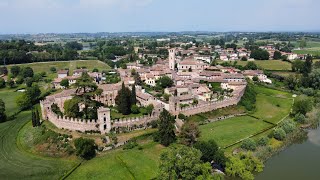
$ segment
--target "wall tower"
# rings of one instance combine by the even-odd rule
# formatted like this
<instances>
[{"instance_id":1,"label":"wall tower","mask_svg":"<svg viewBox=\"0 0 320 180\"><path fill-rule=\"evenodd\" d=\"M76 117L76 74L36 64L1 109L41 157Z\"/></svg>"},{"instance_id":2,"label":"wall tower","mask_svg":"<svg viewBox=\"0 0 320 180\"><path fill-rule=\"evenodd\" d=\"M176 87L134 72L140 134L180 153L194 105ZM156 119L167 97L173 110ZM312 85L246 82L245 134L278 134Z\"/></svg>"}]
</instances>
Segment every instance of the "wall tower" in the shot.
<instances>
[{"instance_id":1,"label":"wall tower","mask_svg":"<svg viewBox=\"0 0 320 180\"><path fill-rule=\"evenodd\" d=\"M101 107L97 110L98 116L98 121L97 121L99 125L99 129L101 132L101 134L108 133L110 132L111 128L111 124L110 109L108 108Z\"/></svg>"},{"instance_id":2,"label":"wall tower","mask_svg":"<svg viewBox=\"0 0 320 180\"><path fill-rule=\"evenodd\" d=\"M175 60L175 49L169 49L169 68L170 70L174 70L175 68L176 61Z\"/></svg>"}]
</instances>

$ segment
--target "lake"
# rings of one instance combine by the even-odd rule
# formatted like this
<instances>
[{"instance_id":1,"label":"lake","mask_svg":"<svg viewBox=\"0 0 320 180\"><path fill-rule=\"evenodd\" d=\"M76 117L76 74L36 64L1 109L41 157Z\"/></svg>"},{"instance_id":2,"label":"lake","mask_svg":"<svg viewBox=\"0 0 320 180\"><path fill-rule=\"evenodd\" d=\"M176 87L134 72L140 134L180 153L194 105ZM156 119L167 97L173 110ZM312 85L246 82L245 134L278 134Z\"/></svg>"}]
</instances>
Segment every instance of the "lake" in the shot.
<instances>
[{"instance_id":1,"label":"lake","mask_svg":"<svg viewBox=\"0 0 320 180\"><path fill-rule=\"evenodd\" d=\"M264 172L258 174L255 179L260 180L295 180L299 180L304 179L313 180L320 179L320 128L309 131L307 140L301 140L298 144L294 144L288 147L283 151L269 159L265 164Z\"/></svg>"}]
</instances>

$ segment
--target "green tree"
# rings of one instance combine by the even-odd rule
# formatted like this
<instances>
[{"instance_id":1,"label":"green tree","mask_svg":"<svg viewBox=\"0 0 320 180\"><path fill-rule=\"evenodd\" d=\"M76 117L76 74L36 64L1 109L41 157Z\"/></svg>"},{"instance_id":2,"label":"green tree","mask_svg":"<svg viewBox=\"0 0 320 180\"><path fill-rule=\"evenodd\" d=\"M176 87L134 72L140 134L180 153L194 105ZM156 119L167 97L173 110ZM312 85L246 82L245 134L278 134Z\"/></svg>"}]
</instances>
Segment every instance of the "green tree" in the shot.
<instances>
[{"instance_id":1,"label":"green tree","mask_svg":"<svg viewBox=\"0 0 320 180\"><path fill-rule=\"evenodd\" d=\"M254 62L250 61L249 61L244 68L248 70L257 70L258 68L258 67Z\"/></svg>"},{"instance_id":2,"label":"green tree","mask_svg":"<svg viewBox=\"0 0 320 180\"><path fill-rule=\"evenodd\" d=\"M226 167L225 171L228 176L235 177L239 177L245 180L252 180L254 179L253 172L260 172L262 171L264 166L262 162L257 158L252 155L252 153L240 153L239 155L233 156L230 157L228 162L226 163Z\"/></svg>"},{"instance_id":3,"label":"green tree","mask_svg":"<svg viewBox=\"0 0 320 180\"><path fill-rule=\"evenodd\" d=\"M313 61L312 56L308 55L304 63L304 65L302 69L302 72L304 76L308 76L308 75L312 70L312 65Z\"/></svg>"},{"instance_id":4,"label":"green tree","mask_svg":"<svg viewBox=\"0 0 320 180\"><path fill-rule=\"evenodd\" d=\"M66 116L71 117L80 117L81 115L79 107L80 100L77 98L73 98L69 100L66 100L64 103L64 112Z\"/></svg>"},{"instance_id":5,"label":"green tree","mask_svg":"<svg viewBox=\"0 0 320 180\"><path fill-rule=\"evenodd\" d=\"M291 68L293 72L300 72L301 73L303 71L304 63L302 60L294 60L292 63Z\"/></svg>"},{"instance_id":6,"label":"green tree","mask_svg":"<svg viewBox=\"0 0 320 180\"><path fill-rule=\"evenodd\" d=\"M123 115L127 115L131 113L131 92L129 88L125 87L124 83L122 83L122 87L118 92L118 94L115 99L115 102L118 108L118 111L122 113Z\"/></svg>"},{"instance_id":7,"label":"green tree","mask_svg":"<svg viewBox=\"0 0 320 180\"><path fill-rule=\"evenodd\" d=\"M27 87L31 87L34 81L33 82L33 78L29 77L28 77L26 78L25 79L25 83Z\"/></svg>"},{"instance_id":8,"label":"green tree","mask_svg":"<svg viewBox=\"0 0 320 180\"><path fill-rule=\"evenodd\" d=\"M161 154L160 159L159 174L158 179L183 179L187 180L202 179L212 179L211 171L211 167L209 163L204 163L200 160L201 154L199 150L180 145L176 145L178 146L173 146Z\"/></svg>"},{"instance_id":9,"label":"green tree","mask_svg":"<svg viewBox=\"0 0 320 180\"><path fill-rule=\"evenodd\" d=\"M299 47L303 49L304 48L307 46L307 42L305 38L303 37L300 41L299 43Z\"/></svg>"},{"instance_id":10,"label":"green tree","mask_svg":"<svg viewBox=\"0 0 320 180\"><path fill-rule=\"evenodd\" d=\"M246 150L254 151L256 148L256 143L253 139L247 138L249 139L245 139L242 143L241 148L245 149Z\"/></svg>"},{"instance_id":11,"label":"green tree","mask_svg":"<svg viewBox=\"0 0 320 180\"><path fill-rule=\"evenodd\" d=\"M258 50L253 50L250 55L250 57L255 59L258 60L269 60L269 55L268 51L261 49L256 49Z\"/></svg>"},{"instance_id":12,"label":"green tree","mask_svg":"<svg viewBox=\"0 0 320 180\"><path fill-rule=\"evenodd\" d=\"M13 88L15 84L15 82L11 79L10 78L7 82L7 85L11 88Z\"/></svg>"},{"instance_id":13,"label":"green tree","mask_svg":"<svg viewBox=\"0 0 320 180\"><path fill-rule=\"evenodd\" d=\"M7 118L6 113L6 109L4 101L1 99L0 100L0 123L3 122L5 122Z\"/></svg>"},{"instance_id":14,"label":"green tree","mask_svg":"<svg viewBox=\"0 0 320 180\"><path fill-rule=\"evenodd\" d=\"M131 95L131 99L130 103L133 105L135 105L137 103L136 94L136 90L135 85L132 86Z\"/></svg>"},{"instance_id":15,"label":"green tree","mask_svg":"<svg viewBox=\"0 0 320 180\"><path fill-rule=\"evenodd\" d=\"M162 88L167 88L172 86L173 84L173 83L172 79L167 76L164 76L160 78L159 79L157 82L157 86L161 87Z\"/></svg>"},{"instance_id":16,"label":"green tree","mask_svg":"<svg viewBox=\"0 0 320 180\"><path fill-rule=\"evenodd\" d=\"M91 159L96 156L96 151L97 147L94 141L95 140L79 137L81 138L76 139L74 143L76 150L76 154L84 159L88 160Z\"/></svg>"},{"instance_id":17,"label":"green tree","mask_svg":"<svg viewBox=\"0 0 320 180\"><path fill-rule=\"evenodd\" d=\"M258 76L255 76L251 79L255 82L258 82L259 80Z\"/></svg>"},{"instance_id":18,"label":"green tree","mask_svg":"<svg viewBox=\"0 0 320 180\"><path fill-rule=\"evenodd\" d=\"M131 106L131 111L133 114L137 114L141 111L139 111L139 107L138 106L134 104L134 105Z\"/></svg>"},{"instance_id":19,"label":"green tree","mask_svg":"<svg viewBox=\"0 0 320 180\"><path fill-rule=\"evenodd\" d=\"M300 77L299 79L298 75L291 75L293 74L289 75L285 80L285 83L288 88L288 89L293 90L294 90L298 87L300 82Z\"/></svg>"},{"instance_id":20,"label":"green tree","mask_svg":"<svg viewBox=\"0 0 320 180\"><path fill-rule=\"evenodd\" d=\"M24 93L20 95L16 98L16 103L17 105L20 109L21 110L29 109L32 105L32 100L30 96L29 96L25 93Z\"/></svg>"},{"instance_id":21,"label":"green tree","mask_svg":"<svg viewBox=\"0 0 320 180\"><path fill-rule=\"evenodd\" d=\"M313 107L312 101L309 97L305 96L300 96L296 98L293 105L293 113L296 114L300 113L300 114L304 115L308 114L306 113L312 110L312 105Z\"/></svg>"},{"instance_id":22,"label":"green tree","mask_svg":"<svg viewBox=\"0 0 320 180\"><path fill-rule=\"evenodd\" d=\"M135 73L134 77L135 83L136 85L140 85L141 86L142 85L142 81L140 76L139 73Z\"/></svg>"},{"instance_id":23,"label":"green tree","mask_svg":"<svg viewBox=\"0 0 320 180\"><path fill-rule=\"evenodd\" d=\"M299 123L305 123L306 119L304 115L299 113L295 115L294 120Z\"/></svg>"},{"instance_id":24,"label":"green tree","mask_svg":"<svg viewBox=\"0 0 320 180\"><path fill-rule=\"evenodd\" d=\"M151 115L154 109L154 108L153 104L149 104L146 108L146 113L149 115Z\"/></svg>"},{"instance_id":25,"label":"green tree","mask_svg":"<svg viewBox=\"0 0 320 180\"><path fill-rule=\"evenodd\" d=\"M188 122L182 125L181 131L179 135L179 139L180 143L181 143L188 146L193 146L194 143L196 143L200 135L200 131L197 124L196 124L192 122Z\"/></svg>"},{"instance_id":26,"label":"green tree","mask_svg":"<svg viewBox=\"0 0 320 180\"><path fill-rule=\"evenodd\" d=\"M23 69L22 67L20 74L23 76L21 77L27 78L28 77L32 78L34 74L33 69L30 67L24 67Z\"/></svg>"},{"instance_id":27,"label":"green tree","mask_svg":"<svg viewBox=\"0 0 320 180\"><path fill-rule=\"evenodd\" d=\"M69 82L68 79L63 79L60 83L60 85L66 88L70 87L69 86Z\"/></svg>"},{"instance_id":28,"label":"green tree","mask_svg":"<svg viewBox=\"0 0 320 180\"><path fill-rule=\"evenodd\" d=\"M282 55L280 51L275 51L274 54L273 59L278 60L282 58Z\"/></svg>"},{"instance_id":29,"label":"green tree","mask_svg":"<svg viewBox=\"0 0 320 180\"><path fill-rule=\"evenodd\" d=\"M13 76L13 77L17 77L19 75L20 71L21 70L19 66L12 66L10 69L10 71Z\"/></svg>"},{"instance_id":30,"label":"green tree","mask_svg":"<svg viewBox=\"0 0 320 180\"><path fill-rule=\"evenodd\" d=\"M3 66L5 67L0 67L0 75L3 75L1 74L6 75L8 74L8 70L7 67Z\"/></svg>"},{"instance_id":31,"label":"green tree","mask_svg":"<svg viewBox=\"0 0 320 180\"><path fill-rule=\"evenodd\" d=\"M158 134L158 138L160 143L165 146L168 146L176 140L176 136L174 130L175 126L174 125L175 121L174 116L171 115L168 111L164 109L160 114L159 121Z\"/></svg>"},{"instance_id":32,"label":"green tree","mask_svg":"<svg viewBox=\"0 0 320 180\"><path fill-rule=\"evenodd\" d=\"M194 148L199 149L202 153L201 160L204 162L210 162L208 163L214 162L214 163L219 165L221 168L225 168L226 163L227 159L225 156L223 151L222 151L214 140L211 140L207 141L200 141L196 143L195 142Z\"/></svg>"},{"instance_id":33,"label":"green tree","mask_svg":"<svg viewBox=\"0 0 320 180\"><path fill-rule=\"evenodd\" d=\"M6 83L4 79L2 78L0 78L0 88L2 88L6 87Z\"/></svg>"},{"instance_id":34,"label":"green tree","mask_svg":"<svg viewBox=\"0 0 320 180\"><path fill-rule=\"evenodd\" d=\"M56 71L57 71L55 67L50 67L51 74L52 73L56 73Z\"/></svg>"},{"instance_id":35,"label":"green tree","mask_svg":"<svg viewBox=\"0 0 320 180\"><path fill-rule=\"evenodd\" d=\"M286 136L286 132L281 128L280 127L275 129L274 129L273 133L273 137L278 140L280 141L284 140Z\"/></svg>"},{"instance_id":36,"label":"green tree","mask_svg":"<svg viewBox=\"0 0 320 180\"><path fill-rule=\"evenodd\" d=\"M239 105L245 106L246 110L251 111L255 109L256 108L255 104L256 102L256 98L257 92L255 90L253 85L249 83L248 82L247 88L246 86L245 92L241 99L241 102L240 100Z\"/></svg>"}]
</instances>

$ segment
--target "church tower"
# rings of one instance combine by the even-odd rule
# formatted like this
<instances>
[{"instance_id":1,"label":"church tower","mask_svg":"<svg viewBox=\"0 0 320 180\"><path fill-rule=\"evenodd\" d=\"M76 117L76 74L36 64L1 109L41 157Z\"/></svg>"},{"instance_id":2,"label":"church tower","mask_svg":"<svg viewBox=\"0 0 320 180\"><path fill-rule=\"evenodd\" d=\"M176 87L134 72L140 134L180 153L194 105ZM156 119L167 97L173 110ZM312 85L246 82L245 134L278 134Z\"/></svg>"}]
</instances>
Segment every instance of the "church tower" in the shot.
<instances>
[{"instance_id":1,"label":"church tower","mask_svg":"<svg viewBox=\"0 0 320 180\"><path fill-rule=\"evenodd\" d=\"M175 60L175 49L169 49L169 68L170 70L174 70L175 68L176 61Z\"/></svg>"}]
</instances>

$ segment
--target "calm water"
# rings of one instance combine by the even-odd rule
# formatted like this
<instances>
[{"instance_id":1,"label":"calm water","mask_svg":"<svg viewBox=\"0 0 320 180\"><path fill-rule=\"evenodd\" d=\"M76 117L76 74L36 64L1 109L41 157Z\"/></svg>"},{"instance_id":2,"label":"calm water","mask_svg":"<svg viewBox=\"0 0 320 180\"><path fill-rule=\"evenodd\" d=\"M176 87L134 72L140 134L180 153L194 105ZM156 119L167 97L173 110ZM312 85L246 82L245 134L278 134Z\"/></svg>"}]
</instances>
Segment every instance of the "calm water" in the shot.
<instances>
[{"instance_id":1,"label":"calm water","mask_svg":"<svg viewBox=\"0 0 320 180\"><path fill-rule=\"evenodd\" d=\"M300 179L309 180L320 180L320 128L314 130L310 130L308 134L308 139L304 141L297 144L292 145L285 150L274 156L269 160L265 163L265 167L263 172L257 175L255 179L260 180L302 180Z\"/></svg>"}]
</instances>

